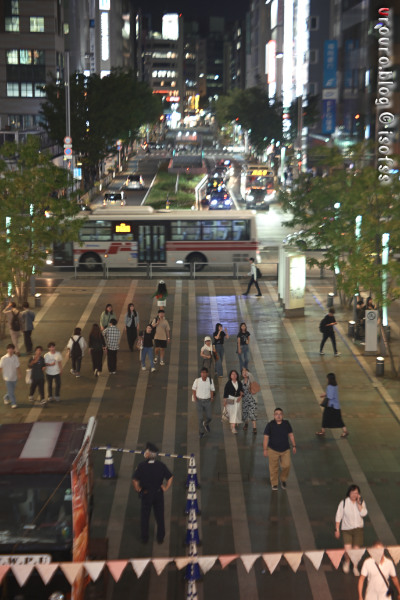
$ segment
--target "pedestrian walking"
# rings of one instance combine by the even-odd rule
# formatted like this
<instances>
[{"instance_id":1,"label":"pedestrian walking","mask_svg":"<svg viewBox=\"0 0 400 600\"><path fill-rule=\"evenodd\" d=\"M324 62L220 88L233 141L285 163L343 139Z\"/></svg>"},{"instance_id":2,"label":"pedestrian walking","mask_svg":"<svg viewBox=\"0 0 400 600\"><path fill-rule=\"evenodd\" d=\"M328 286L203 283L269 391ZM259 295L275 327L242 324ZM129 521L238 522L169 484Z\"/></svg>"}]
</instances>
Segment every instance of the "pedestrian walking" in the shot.
<instances>
[{"instance_id":1,"label":"pedestrian walking","mask_svg":"<svg viewBox=\"0 0 400 600\"><path fill-rule=\"evenodd\" d=\"M241 372L242 378L243 397L242 398L242 419L244 423L243 430L248 431L248 421L252 421L253 434L257 434L257 402L251 390L252 385L255 381L251 373L244 367Z\"/></svg>"},{"instance_id":2,"label":"pedestrian walking","mask_svg":"<svg viewBox=\"0 0 400 600\"><path fill-rule=\"evenodd\" d=\"M19 359L15 352L15 345L11 343L7 345L7 352L0 360L0 370L6 385L6 393L3 398L4 404L8 405L11 404L11 408L16 409L17 407L15 392L17 381L21 376L20 371L20 364Z\"/></svg>"},{"instance_id":3,"label":"pedestrian walking","mask_svg":"<svg viewBox=\"0 0 400 600\"><path fill-rule=\"evenodd\" d=\"M160 280L158 284L156 292L154 293L152 297L156 297L157 301L157 306L160 307L164 307L166 306L166 302L168 295L167 287L164 281Z\"/></svg>"},{"instance_id":4,"label":"pedestrian walking","mask_svg":"<svg viewBox=\"0 0 400 600\"><path fill-rule=\"evenodd\" d=\"M165 348L167 348L167 344L170 339L170 327L168 322L165 316L165 312L163 308L159 308L158 315L153 321L151 326L155 326L154 342L155 350L154 362L158 363L158 357L160 357L160 365L164 365Z\"/></svg>"},{"instance_id":5,"label":"pedestrian walking","mask_svg":"<svg viewBox=\"0 0 400 600\"><path fill-rule=\"evenodd\" d=\"M242 422L242 407L241 402L243 394L243 389L241 381L239 379L239 373L235 370L230 370L229 377L224 389L224 406L228 413L228 417L232 433L237 435L237 425Z\"/></svg>"},{"instance_id":6,"label":"pedestrian walking","mask_svg":"<svg viewBox=\"0 0 400 600\"><path fill-rule=\"evenodd\" d=\"M216 372L219 377L223 377L223 370L224 348L224 344L225 338L229 340L229 336L226 326L224 330L222 323L217 323L215 327L215 331L213 335L213 345L218 356L218 360L215 361L215 368Z\"/></svg>"},{"instance_id":7,"label":"pedestrian walking","mask_svg":"<svg viewBox=\"0 0 400 600\"><path fill-rule=\"evenodd\" d=\"M365 579L367 583L365 595L365 600L386 600L390 597L393 598L393 594L389 594L390 588L390 579L400 598L400 587L393 561L385 556L383 544L377 540L372 547L376 551L381 551L381 558L377 560L375 556L367 558L363 563L360 577L358 581L358 600L363 600L363 590Z\"/></svg>"},{"instance_id":8,"label":"pedestrian walking","mask_svg":"<svg viewBox=\"0 0 400 600\"><path fill-rule=\"evenodd\" d=\"M360 489L358 485L353 484L348 487L345 499L341 500L338 506L335 519L335 538L340 539L340 529L341 529L344 547L346 553L344 556L343 571L348 574L350 570L350 559L347 553L348 550L364 547L364 518L368 513L365 502L361 495ZM359 572L357 566L353 566L353 572L355 576L359 576Z\"/></svg>"},{"instance_id":9,"label":"pedestrian walking","mask_svg":"<svg viewBox=\"0 0 400 600\"><path fill-rule=\"evenodd\" d=\"M89 336L88 345L92 361L94 375L98 377L102 371L103 356L104 338L101 332L99 325L97 323L93 323Z\"/></svg>"},{"instance_id":10,"label":"pedestrian walking","mask_svg":"<svg viewBox=\"0 0 400 600\"><path fill-rule=\"evenodd\" d=\"M128 306L127 313L125 316L125 329L126 329L128 345L131 352L133 352L135 343L139 332L139 316L137 312L133 303L129 303Z\"/></svg>"},{"instance_id":11,"label":"pedestrian walking","mask_svg":"<svg viewBox=\"0 0 400 600\"><path fill-rule=\"evenodd\" d=\"M151 372L156 372L153 356L153 340L155 332L155 327L148 323L145 330L141 332L140 336L141 335L143 342L141 353L141 358L142 370L146 370L146 356L149 356Z\"/></svg>"},{"instance_id":12,"label":"pedestrian walking","mask_svg":"<svg viewBox=\"0 0 400 600\"><path fill-rule=\"evenodd\" d=\"M246 296L249 294L251 286L254 284L257 290L256 298L257 297L261 297L262 295L261 291L259 287L258 280L261 275L259 270L256 266L254 258L249 258L248 260L250 264L250 272L247 274L250 275L250 279L248 283L248 286L246 292L242 295Z\"/></svg>"},{"instance_id":13,"label":"pedestrian walking","mask_svg":"<svg viewBox=\"0 0 400 600\"><path fill-rule=\"evenodd\" d=\"M320 396L325 400L321 403L324 407L321 430L316 433L317 436L324 437L326 428L342 428L343 431L341 435L342 438L348 437L349 433L342 419L339 400L338 387L335 374L333 373L327 373L327 386L325 394Z\"/></svg>"},{"instance_id":14,"label":"pedestrian walking","mask_svg":"<svg viewBox=\"0 0 400 600\"><path fill-rule=\"evenodd\" d=\"M112 318L113 319L117 320L117 318L113 311L113 309L112 304L107 304L104 311L101 313L100 320L100 327L103 332L110 324Z\"/></svg>"},{"instance_id":15,"label":"pedestrian walking","mask_svg":"<svg viewBox=\"0 0 400 600\"><path fill-rule=\"evenodd\" d=\"M132 483L141 500L141 537L142 543L146 544L149 539L149 521L152 508L153 509L157 527L157 542L162 545L165 535L164 510L164 494L170 487L174 477L165 464L155 458L157 458L158 448L153 444L148 441L144 455L145 461L141 462L134 472Z\"/></svg>"},{"instance_id":16,"label":"pedestrian walking","mask_svg":"<svg viewBox=\"0 0 400 600\"><path fill-rule=\"evenodd\" d=\"M116 326L118 321L113 317L110 322L108 327L104 329L103 336L105 341L105 345L107 353L107 361L108 369L111 375L116 374L117 368L117 355L121 334L119 330Z\"/></svg>"},{"instance_id":17,"label":"pedestrian walking","mask_svg":"<svg viewBox=\"0 0 400 600\"><path fill-rule=\"evenodd\" d=\"M249 352L250 334L247 329L246 323L242 322L237 336L237 353L239 358L240 372L243 367L248 368L249 358Z\"/></svg>"},{"instance_id":18,"label":"pedestrian walking","mask_svg":"<svg viewBox=\"0 0 400 600\"><path fill-rule=\"evenodd\" d=\"M321 320L319 329L323 335L322 340L320 346L320 354L324 355L323 349L326 341L329 337L331 340L335 356L340 356L341 353L337 351L336 341L334 327L337 323L335 317L334 318L335 311L334 307L331 307L327 315Z\"/></svg>"},{"instance_id":19,"label":"pedestrian walking","mask_svg":"<svg viewBox=\"0 0 400 600\"><path fill-rule=\"evenodd\" d=\"M31 369L31 381L28 400L30 402L34 402L34 394L36 389L38 389L40 394L39 405L46 406L45 393L45 369L46 367L43 355L43 350L42 346L36 346L33 357L28 361L28 368Z\"/></svg>"},{"instance_id":20,"label":"pedestrian walking","mask_svg":"<svg viewBox=\"0 0 400 600\"><path fill-rule=\"evenodd\" d=\"M214 399L215 389L214 383L207 368L203 367L201 370L200 377L196 378L192 386L192 397L197 409L199 424L199 435L201 439L206 433L210 433L210 425L212 418L212 403Z\"/></svg>"},{"instance_id":21,"label":"pedestrian walking","mask_svg":"<svg viewBox=\"0 0 400 600\"><path fill-rule=\"evenodd\" d=\"M273 491L278 491L278 481L280 480L282 489L286 490L291 463L290 450L291 443L293 455L297 450L293 431L290 422L284 418L283 410L277 407L274 411L274 419L267 423L264 431L263 448L264 456L269 459L269 468L271 487Z\"/></svg>"},{"instance_id":22,"label":"pedestrian walking","mask_svg":"<svg viewBox=\"0 0 400 600\"><path fill-rule=\"evenodd\" d=\"M202 367L206 368L211 377L213 377L215 372L215 360L214 355L215 349L212 345L212 341L210 336L205 336L203 345L200 350L200 356L202 359Z\"/></svg>"},{"instance_id":23,"label":"pedestrian walking","mask_svg":"<svg viewBox=\"0 0 400 600\"><path fill-rule=\"evenodd\" d=\"M56 346L55 342L48 342L48 351L44 357L46 369L45 369L48 391L48 401L50 402L54 400L59 403L60 399L61 380L62 368L62 357L60 352L56 350ZM55 385L54 397L53 394L53 381Z\"/></svg>"},{"instance_id":24,"label":"pedestrian walking","mask_svg":"<svg viewBox=\"0 0 400 600\"><path fill-rule=\"evenodd\" d=\"M19 356L20 352L19 346L22 328L22 322L20 312L17 308L15 302L10 302L3 311L6 316L7 321L10 335L12 343L14 346L16 355Z\"/></svg>"},{"instance_id":25,"label":"pedestrian walking","mask_svg":"<svg viewBox=\"0 0 400 600\"><path fill-rule=\"evenodd\" d=\"M22 304L23 309L21 313L22 325L22 329L24 338L24 342L26 353L29 354L32 352L33 346L32 340L31 338L34 327L33 323L35 319L35 313L30 309L28 301Z\"/></svg>"},{"instance_id":26,"label":"pedestrian walking","mask_svg":"<svg viewBox=\"0 0 400 600\"><path fill-rule=\"evenodd\" d=\"M76 377L76 378L80 378L81 363L87 346L86 340L84 338L81 334L81 328L77 327L74 330L73 336L71 336L68 342L67 347L68 356L72 362L72 367L70 373Z\"/></svg>"}]
</instances>

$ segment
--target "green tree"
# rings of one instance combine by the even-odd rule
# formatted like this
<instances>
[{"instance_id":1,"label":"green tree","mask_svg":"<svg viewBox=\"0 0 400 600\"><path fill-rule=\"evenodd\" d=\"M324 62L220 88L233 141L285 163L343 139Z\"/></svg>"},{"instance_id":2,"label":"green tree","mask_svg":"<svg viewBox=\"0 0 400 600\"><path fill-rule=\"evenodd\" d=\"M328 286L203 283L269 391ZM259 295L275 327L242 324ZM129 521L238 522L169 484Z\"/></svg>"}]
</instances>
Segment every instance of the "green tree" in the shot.
<instances>
[{"instance_id":1,"label":"green tree","mask_svg":"<svg viewBox=\"0 0 400 600\"><path fill-rule=\"evenodd\" d=\"M328 176L313 178L303 173L297 181L293 189L281 192L280 197L284 210L292 215L289 226L301 227L304 233L298 236L298 244L309 249L326 249L321 257L307 257L308 263L329 269L336 273L336 283L343 299L350 298L360 290L364 290L374 296L378 303L387 305L400 296L399 280L400 272L400 265L392 255L387 266L382 266L382 234L390 233L390 247L398 251L400 247L400 204L398 200L400 193L400 183L394 179L391 185L380 185L377 178L377 171L371 167L365 167L361 169L346 169L342 163L341 168L337 167L337 155L333 153L334 165ZM382 280L385 273L388 279L387 294L382 295ZM356 217L361 217L360 237L356 236Z\"/></svg>"},{"instance_id":2,"label":"green tree","mask_svg":"<svg viewBox=\"0 0 400 600\"><path fill-rule=\"evenodd\" d=\"M219 125L221 126L228 122L235 121L239 123L243 128L248 130L250 142L257 154L261 154L271 142L273 140L278 141L282 139L282 111L280 106L276 105L272 106L270 105L268 96L265 91L258 87L255 87L244 90L235 90L227 96L221 96L216 103L216 115Z\"/></svg>"},{"instance_id":3,"label":"green tree","mask_svg":"<svg viewBox=\"0 0 400 600\"><path fill-rule=\"evenodd\" d=\"M0 277L3 282L10 282L19 304L27 299L31 274L40 274L46 262L47 253L55 242L71 241L77 239L78 231L82 223L81 219L72 219L80 211L77 203L67 195L71 179L68 171L55 166L48 154L40 151L39 140L34 136L29 136L25 144L5 144L1 149L0 172L0 201L2 209L0 219Z\"/></svg>"}]
</instances>

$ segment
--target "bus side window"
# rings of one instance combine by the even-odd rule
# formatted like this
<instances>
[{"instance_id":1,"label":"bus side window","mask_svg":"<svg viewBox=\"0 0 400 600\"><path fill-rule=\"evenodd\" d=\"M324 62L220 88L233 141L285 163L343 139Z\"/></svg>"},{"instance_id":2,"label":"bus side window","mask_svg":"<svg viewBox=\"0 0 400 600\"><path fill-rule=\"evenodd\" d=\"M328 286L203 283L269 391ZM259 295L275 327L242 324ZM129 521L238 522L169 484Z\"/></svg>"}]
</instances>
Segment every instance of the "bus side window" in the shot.
<instances>
[{"instance_id":1,"label":"bus side window","mask_svg":"<svg viewBox=\"0 0 400 600\"><path fill-rule=\"evenodd\" d=\"M233 240L236 241L247 239L245 233L246 225L244 221L235 221L232 223L233 227Z\"/></svg>"}]
</instances>

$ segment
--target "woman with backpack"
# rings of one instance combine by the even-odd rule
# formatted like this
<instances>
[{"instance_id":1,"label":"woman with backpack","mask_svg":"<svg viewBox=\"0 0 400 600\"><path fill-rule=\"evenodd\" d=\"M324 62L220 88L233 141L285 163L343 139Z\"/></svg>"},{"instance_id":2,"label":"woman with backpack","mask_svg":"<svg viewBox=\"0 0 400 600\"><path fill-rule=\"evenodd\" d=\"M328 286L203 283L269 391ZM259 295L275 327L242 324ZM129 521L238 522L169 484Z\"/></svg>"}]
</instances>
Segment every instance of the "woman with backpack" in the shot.
<instances>
[{"instance_id":1,"label":"woman with backpack","mask_svg":"<svg viewBox=\"0 0 400 600\"><path fill-rule=\"evenodd\" d=\"M76 378L80 378L80 371L82 358L87 347L87 343L81 334L81 328L78 327L74 329L74 333L69 340L67 346L68 357L72 359L72 367L70 371Z\"/></svg>"},{"instance_id":2,"label":"woman with backpack","mask_svg":"<svg viewBox=\"0 0 400 600\"><path fill-rule=\"evenodd\" d=\"M125 317L125 325L127 336L128 345L131 352L133 352L135 343L139 332L139 316L137 312L133 303L128 303L127 313Z\"/></svg>"}]
</instances>

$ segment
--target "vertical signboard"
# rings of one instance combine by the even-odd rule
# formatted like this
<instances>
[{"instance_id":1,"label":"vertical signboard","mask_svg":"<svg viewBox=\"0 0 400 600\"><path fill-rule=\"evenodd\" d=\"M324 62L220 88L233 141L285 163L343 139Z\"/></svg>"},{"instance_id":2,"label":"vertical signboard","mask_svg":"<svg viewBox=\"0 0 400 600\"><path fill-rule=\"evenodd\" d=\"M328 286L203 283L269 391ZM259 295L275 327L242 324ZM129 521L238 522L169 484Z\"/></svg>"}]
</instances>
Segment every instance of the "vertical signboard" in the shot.
<instances>
[{"instance_id":1,"label":"vertical signboard","mask_svg":"<svg viewBox=\"0 0 400 600\"><path fill-rule=\"evenodd\" d=\"M322 134L330 134L335 131L336 123L337 82L337 59L338 53L336 40L326 40L324 44L323 84L322 120Z\"/></svg>"}]
</instances>

